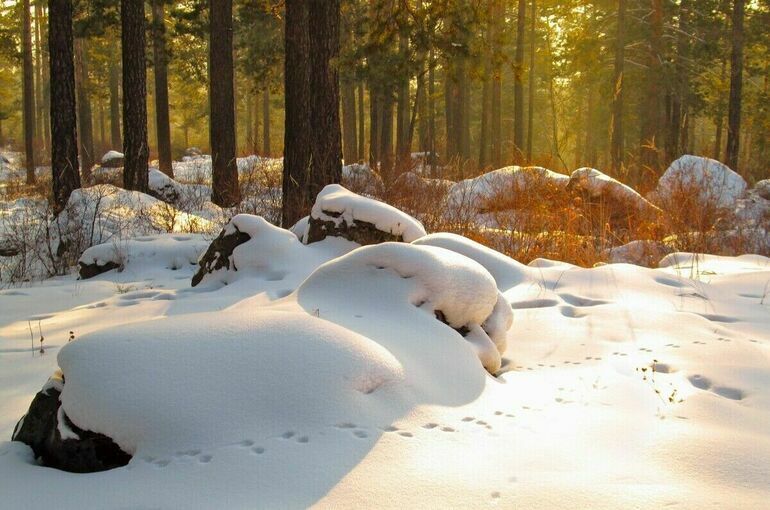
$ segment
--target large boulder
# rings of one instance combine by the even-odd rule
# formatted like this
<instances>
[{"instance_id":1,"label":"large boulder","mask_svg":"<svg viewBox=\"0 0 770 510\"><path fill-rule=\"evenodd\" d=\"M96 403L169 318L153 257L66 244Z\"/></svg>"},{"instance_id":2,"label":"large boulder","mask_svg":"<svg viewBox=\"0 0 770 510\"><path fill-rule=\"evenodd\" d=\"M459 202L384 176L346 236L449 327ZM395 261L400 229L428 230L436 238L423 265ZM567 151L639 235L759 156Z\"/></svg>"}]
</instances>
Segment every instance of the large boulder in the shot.
<instances>
[{"instance_id":1,"label":"large boulder","mask_svg":"<svg viewBox=\"0 0 770 510\"><path fill-rule=\"evenodd\" d=\"M770 200L770 179L766 179L759 181L755 184L754 189L757 195L762 198L766 200Z\"/></svg>"},{"instance_id":2,"label":"large boulder","mask_svg":"<svg viewBox=\"0 0 770 510\"><path fill-rule=\"evenodd\" d=\"M681 207L683 202L691 202L695 208L714 207L718 209L726 209L734 207L738 199L742 197L747 188L747 183L741 176L719 161L703 157L684 155L672 163L660 179L653 195L654 199L666 206L677 206Z\"/></svg>"},{"instance_id":3,"label":"large boulder","mask_svg":"<svg viewBox=\"0 0 770 510\"><path fill-rule=\"evenodd\" d=\"M148 178L149 194L154 197L164 202L171 204L176 204L181 196L180 185L173 179L156 168L150 168Z\"/></svg>"},{"instance_id":4,"label":"large boulder","mask_svg":"<svg viewBox=\"0 0 770 510\"><path fill-rule=\"evenodd\" d=\"M249 241L251 237L248 233L242 232L239 228L235 217L220 233L212 242L206 251L199 259L198 263L200 267L192 279L192 286L195 287L201 282L206 275L224 268L230 270L238 270L232 261L233 253L235 248Z\"/></svg>"},{"instance_id":5,"label":"large boulder","mask_svg":"<svg viewBox=\"0 0 770 510\"><path fill-rule=\"evenodd\" d=\"M122 168L124 165L124 154L114 150L111 150L105 153L101 159L101 167L108 168Z\"/></svg>"},{"instance_id":6,"label":"large boulder","mask_svg":"<svg viewBox=\"0 0 770 510\"><path fill-rule=\"evenodd\" d=\"M87 473L103 471L126 465L132 457L125 452L108 437L100 433L82 429L72 422L61 407L60 397L64 383L64 376L58 371L34 398L27 413L18 423L12 435L12 440L22 442L31 447L35 456L46 466L76 473Z\"/></svg>"},{"instance_id":7,"label":"large boulder","mask_svg":"<svg viewBox=\"0 0 770 510\"><path fill-rule=\"evenodd\" d=\"M358 195L337 184L328 185L320 192L312 209L308 223L308 227L303 240L306 245L320 241L328 237L341 237L362 245L368 245L391 241L404 242L411 242L427 234L421 223L407 214L385 203Z\"/></svg>"}]
</instances>

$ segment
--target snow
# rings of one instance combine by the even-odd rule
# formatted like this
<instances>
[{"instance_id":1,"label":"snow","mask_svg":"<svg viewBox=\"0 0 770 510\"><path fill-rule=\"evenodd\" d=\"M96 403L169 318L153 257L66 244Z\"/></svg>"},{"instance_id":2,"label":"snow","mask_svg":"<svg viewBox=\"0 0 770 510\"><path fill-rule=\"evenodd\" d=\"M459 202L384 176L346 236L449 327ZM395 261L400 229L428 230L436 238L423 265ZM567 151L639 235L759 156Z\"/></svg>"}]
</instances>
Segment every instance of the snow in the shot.
<instances>
[{"instance_id":1,"label":"snow","mask_svg":"<svg viewBox=\"0 0 770 510\"><path fill-rule=\"evenodd\" d=\"M622 203L631 205L636 208L638 212L646 212L652 210L659 212L658 208L649 202L636 191L630 187L607 175L596 169L584 167L572 172L568 186L571 187L576 186L588 193L593 198L608 196Z\"/></svg>"},{"instance_id":2,"label":"snow","mask_svg":"<svg viewBox=\"0 0 770 510\"><path fill-rule=\"evenodd\" d=\"M311 211L311 217L325 221L330 221L339 226L343 221L349 225L353 225L357 221L372 223L378 230L402 237L405 242L411 242L426 234L424 227L416 220L407 214L386 203L358 195L337 184L332 184L324 187L318 195ZM338 213L334 217L328 213Z\"/></svg>"},{"instance_id":3,"label":"snow","mask_svg":"<svg viewBox=\"0 0 770 510\"><path fill-rule=\"evenodd\" d=\"M334 237L305 246L294 235L251 215L234 216L231 225L253 236L233 253L238 270L215 273L193 290L191 254L206 244L198 235L172 233L133 237L126 269L82 281L68 275L0 291L0 438L6 441L41 386L62 387L63 408L74 424L106 433L135 455L126 467L83 476L37 466L27 445L0 441L0 506L11 508L295 508L299 507L574 508L763 508L770 497L770 363L770 259L755 255L731 257L677 253L666 256L655 270L627 264L608 264L590 270L541 258L526 266L458 235L433 234L413 242L362 247ZM86 252L90 261L109 256L109 244ZM466 326L466 336L436 318L439 309L452 326ZM501 354L496 378L483 370ZM38 326L45 337L46 354L38 354ZM171 267L175 253L185 262L175 270ZM60 367L62 375L45 382Z\"/></svg>"},{"instance_id":4,"label":"snow","mask_svg":"<svg viewBox=\"0 0 770 510\"><path fill-rule=\"evenodd\" d=\"M101 159L101 164L106 164L114 160L119 159L124 159L124 154L115 150L111 150L105 153Z\"/></svg>"},{"instance_id":5,"label":"snow","mask_svg":"<svg viewBox=\"0 0 770 510\"><path fill-rule=\"evenodd\" d=\"M747 188L746 182L742 177L725 165L713 159L689 155L685 155L674 161L660 178L655 193L659 199L672 199L672 194L681 191L694 195L697 200L706 204L712 204L721 208L728 208L733 207L738 199L743 195Z\"/></svg>"}]
</instances>

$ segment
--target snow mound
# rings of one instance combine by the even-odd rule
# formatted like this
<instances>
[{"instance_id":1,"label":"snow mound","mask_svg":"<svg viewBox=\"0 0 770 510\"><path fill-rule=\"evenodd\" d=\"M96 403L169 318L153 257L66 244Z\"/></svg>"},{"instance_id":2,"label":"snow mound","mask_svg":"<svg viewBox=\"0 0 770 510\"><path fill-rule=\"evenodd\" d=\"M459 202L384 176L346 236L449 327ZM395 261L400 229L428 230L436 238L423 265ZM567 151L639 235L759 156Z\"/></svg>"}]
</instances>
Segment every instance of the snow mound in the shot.
<instances>
[{"instance_id":1,"label":"snow mound","mask_svg":"<svg viewBox=\"0 0 770 510\"><path fill-rule=\"evenodd\" d=\"M568 176L540 167L531 167L509 166L492 171L471 179L466 179L455 184L449 189L449 204L453 207L470 207L479 211L483 212L489 208L489 202L502 193L511 194L509 193L525 192L534 188L548 187L556 189L562 189L566 187L569 180Z\"/></svg>"},{"instance_id":2,"label":"snow mound","mask_svg":"<svg viewBox=\"0 0 770 510\"><path fill-rule=\"evenodd\" d=\"M348 231L362 223L371 225L377 230L391 236L396 240L411 242L427 234L421 223L407 214L385 203L358 195L337 184L326 185L318 195L311 211L310 224L304 240L308 244L324 238L328 235L335 235L337 231Z\"/></svg>"},{"instance_id":3,"label":"snow mound","mask_svg":"<svg viewBox=\"0 0 770 510\"><path fill-rule=\"evenodd\" d=\"M576 170L571 174L567 188L571 190L579 190L587 194L590 199L609 199L633 208L638 212L643 213L660 210L632 188L609 176L596 169L584 167Z\"/></svg>"},{"instance_id":4,"label":"snow mound","mask_svg":"<svg viewBox=\"0 0 770 510\"><path fill-rule=\"evenodd\" d=\"M460 235L449 233L438 233L428 235L413 242L414 245L434 246L446 249L460 254L473 260L485 268L493 277L497 283L498 289L504 291L531 279L531 269L524 265L490 248Z\"/></svg>"},{"instance_id":5,"label":"snow mound","mask_svg":"<svg viewBox=\"0 0 770 510\"><path fill-rule=\"evenodd\" d=\"M102 156L101 161L102 166L114 168L115 167L122 167L124 160L124 154L120 152L114 150L110 150Z\"/></svg>"},{"instance_id":6,"label":"snow mound","mask_svg":"<svg viewBox=\"0 0 770 510\"><path fill-rule=\"evenodd\" d=\"M402 378L401 365L387 350L367 338L323 320L300 313L251 311L247 313L223 312L183 315L109 329L65 345L57 359L66 379L61 396L62 407L72 422L81 428L102 433L113 439L124 451L136 456L150 450L155 454L210 444L213 437L220 444L235 443L245 438L278 436L289 431L335 424L352 416L376 413L388 403L383 393Z\"/></svg>"},{"instance_id":7,"label":"snow mound","mask_svg":"<svg viewBox=\"0 0 770 510\"><path fill-rule=\"evenodd\" d=\"M655 193L656 197L663 200L675 198L673 195L678 192L692 193L697 200L721 208L729 208L734 206L736 202L744 193L747 187L746 181L738 174L722 163L712 159L690 155L685 155L674 161L659 180Z\"/></svg>"},{"instance_id":8,"label":"snow mound","mask_svg":"<svg viewBox=\"0 0 770 510\"><path fill-rule=\"evenodd\" d=\"M336 300L345 300L347 290L346 283L353 275L358 277L356 285L376 289L390 306L409 305L428 312L460 333L470 342L484 367L493 374L500 368L502 351L505 347L505 334L512 324L512 310L498 290L494 278L482 265L456 252L433 246L422 246L400 243L384 243L377 245L363 247L321 266L303 282L298 291L300 302L305 294L312 294L320 289L322 294L330 292L337 293ZM373 284L372 278L381 274L388 279L407 283L397 288L389 288L389 284ZM330 300L318 299L321 304Z\"/></svg>"},{"instance_id":9,"label":"snow mound","mask_svg":"<svg viewBox=\"0 0 770 510\"><path fill-rule=\"evenodd\" d=\"M648 240L635 240L623 245L608 249L608 259L610 263L628 263L648 267L652 267L663 257L673 251L672 248L660 242Z\"/></svg>"},{"instance_id":10,"label":"snow mound","mask_svg":"<svg viewBox=\"0 0 770 510\"><path fill-rule=\"evenodd\" d=\"M146 236L114 242L105 243L93 246L85 250L79 259L81 277L85 277L82 268L89 267L95 270L107 267L116 267L122 270L132 265L142 265L141 270L145 270L150 266L162 269L175 271L181 268L197 264L200 253L204 251L208 243L202 235L194 234L163 234L154 236Z\"/></svg>"}]
</instances>

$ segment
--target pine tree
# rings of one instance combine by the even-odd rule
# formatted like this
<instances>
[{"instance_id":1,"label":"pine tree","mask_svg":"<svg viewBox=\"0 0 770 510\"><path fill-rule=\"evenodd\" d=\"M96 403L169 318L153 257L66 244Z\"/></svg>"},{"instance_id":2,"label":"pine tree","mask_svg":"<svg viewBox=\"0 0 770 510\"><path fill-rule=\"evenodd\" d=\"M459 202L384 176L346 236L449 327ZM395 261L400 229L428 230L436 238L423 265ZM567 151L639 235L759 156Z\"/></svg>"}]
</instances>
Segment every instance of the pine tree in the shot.
<instances>
[{"instance_id":1,"label":"pine tree","mask_svg":"<svg viewBox=\"0 0 770 510\"><path fill-rule=\"evenodd\" d=\"M147 140L146 77L145 46L145 20L143 0L121 0L121 27L122 57L123 119L124 187L129 190L133 190L148 193L148 164L149 152Z\"/></svg>"}]
</instances>

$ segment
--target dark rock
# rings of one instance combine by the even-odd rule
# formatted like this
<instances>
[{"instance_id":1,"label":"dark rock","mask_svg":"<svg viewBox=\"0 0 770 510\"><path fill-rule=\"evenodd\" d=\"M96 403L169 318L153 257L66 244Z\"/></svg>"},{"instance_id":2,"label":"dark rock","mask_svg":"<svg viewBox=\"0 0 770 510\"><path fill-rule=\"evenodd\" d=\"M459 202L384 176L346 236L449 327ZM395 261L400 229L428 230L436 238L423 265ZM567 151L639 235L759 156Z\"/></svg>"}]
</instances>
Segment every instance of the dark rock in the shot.
<instances>
[{"instance_id":1,"label":"dark rock","mask_svg":"<svg viewBox=\"0 0 770 510\"><path fill-rule=\"evenodd\" d=\"M251 236L239 230L234 225L230 224L234 231L228 234L226 228L222 230L217 238L213 240L204 254L199 261L200 268L193 277L192 282L193 288L201 282L204 276L222 268L230 269L231 263L230 259L235 248L240 245L250 240ZM232 270L238 270L233 264Z\"/></svg>"},{"instance_id":2,"label":"dark rock","mask_svg":"<svg viewBox=\"0 0 770 510\"><path fill-rule=\"evenodd\" d=\"M87 473L103 471L127 465L132 457L119 447L108 437L99 433L81 429L72 422L60 408L60 390L48 385L35 396L26 415L18 422L11 440L22 442L31 447L35 455L45 466L76 473ZM64 421L63 425L79 437L77 438L62 438L59 428L59 419Z\"/></svg>"},{"instance_id":3,"label":"dark rock","mask_svg":"<svg viewBox=\"0 0 770 510\"><path fill-rule=\"evenodd\" d=\"M108 261L103 264L99 264L95 262L91 264L87 264L81 261L79 264L79 275L80 279L89 279L114 269L119 269L121 265L112 261Z\"/></svg>"},{"instance_id":4,"label":"dark rock","mask_svg":"<svg viewBox=\"0 0 770 510\"><path fill-rule=\"evenodd\" d=\"M12 257L18 254L19 250L17 246L13 245L10 241L6 240L0 240L0 257Z\"/></svg>"},{"instance_id":5,"label":"dark rock","mask_svg":"<svg viewBox=\"0 0 770 510\"><path fill-rule=\"evenodd\" d=\"M344 219L337 225L333 221L310 217L309 219L306 244L309 244L320 241L329 236L341 237L357 243L363 246L368 245L378 244L386 242L402 242L404 238L400 235L395 235L391 233L378 230L374 224L358 220L349 225ZM323 214L330 217L340 217L339 213L327 211L323 211Z\"/></svg>"}]
</instances>

